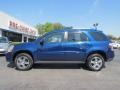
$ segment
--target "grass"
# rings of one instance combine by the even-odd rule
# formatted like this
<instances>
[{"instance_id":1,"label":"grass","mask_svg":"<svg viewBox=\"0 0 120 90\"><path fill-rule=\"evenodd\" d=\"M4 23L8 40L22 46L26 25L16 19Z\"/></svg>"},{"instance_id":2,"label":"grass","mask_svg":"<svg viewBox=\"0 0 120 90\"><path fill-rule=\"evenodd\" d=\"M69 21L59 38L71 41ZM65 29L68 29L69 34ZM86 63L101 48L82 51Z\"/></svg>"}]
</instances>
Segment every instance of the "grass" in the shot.
<instances>
[{"instance_id":1,"label":"grass","mask_svg":"<svg viewBox=\"0 0 120 90\"><path fill-rule=\"evenodd\" d=\"M11 45L15 45L20 44L23 42L11 42Z\"/></svg>"}]
</instances>

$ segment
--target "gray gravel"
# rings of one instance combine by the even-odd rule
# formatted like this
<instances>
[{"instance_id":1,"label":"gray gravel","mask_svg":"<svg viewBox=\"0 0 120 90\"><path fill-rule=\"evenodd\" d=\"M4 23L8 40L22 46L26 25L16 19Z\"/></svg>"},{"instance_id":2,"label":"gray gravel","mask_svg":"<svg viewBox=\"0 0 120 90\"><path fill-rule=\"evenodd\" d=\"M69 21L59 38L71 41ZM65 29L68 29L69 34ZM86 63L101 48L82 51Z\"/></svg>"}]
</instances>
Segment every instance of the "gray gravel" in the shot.
<instances>
[{"instance_id":1,"label":"gray gravel","mask_svg":"<svg viewBox=\"0 0 120 90\"><path fill-rule=\"evenodd\" d=\"M35 65L33 69L29 71L18 71L13 68L11 68L7 66L9 64L5 61L5 57L4 56L0 56L0 90L120 90L120 59L120 50L117 50L115 51L116 55L114 61L108 62L106 64L106 68L102 69L102 71L98 72L93 72L88 70L81 65L77 65L73 64L74 65L68 64L56 64L58 65L53 64Z\"/></svg>"}]
</instances>

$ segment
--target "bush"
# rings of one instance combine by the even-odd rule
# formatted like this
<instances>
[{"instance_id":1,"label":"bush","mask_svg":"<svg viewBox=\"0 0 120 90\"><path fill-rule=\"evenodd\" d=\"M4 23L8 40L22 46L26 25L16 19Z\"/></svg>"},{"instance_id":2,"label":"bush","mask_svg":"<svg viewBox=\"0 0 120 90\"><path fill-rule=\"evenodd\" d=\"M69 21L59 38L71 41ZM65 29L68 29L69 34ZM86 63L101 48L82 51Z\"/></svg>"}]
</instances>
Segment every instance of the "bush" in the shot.
<instances>
[{"instance_id":1,"label":"bush","mask_svg":"<svg viewBox=\"0 0 120 90\"><path fill-rule=\"evenodd\" d=\"M14 45L21 44L23 42L12 42L9 44Z\"/></svg>"}]
</instances>

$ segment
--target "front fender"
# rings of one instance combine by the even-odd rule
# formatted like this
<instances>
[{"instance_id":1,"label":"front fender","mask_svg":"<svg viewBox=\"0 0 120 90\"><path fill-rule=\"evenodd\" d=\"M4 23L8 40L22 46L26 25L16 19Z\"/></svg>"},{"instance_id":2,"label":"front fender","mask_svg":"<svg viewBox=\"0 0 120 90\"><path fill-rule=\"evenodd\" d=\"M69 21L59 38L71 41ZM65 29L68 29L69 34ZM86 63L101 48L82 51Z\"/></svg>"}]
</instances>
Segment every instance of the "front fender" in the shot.
<instances>
[{"instance_id":1,"label":"front fender","mask_svg":"<svg viewBox=\"0 0 120 90\"><path fill-rule=\"evenodd\" d=\"M29 52L32 56L35 62L37 59L37 51L38 47L37 44L33 43L23 43L25 44L16 45L14 48L12 54L13 52L13 59L17 53L28 53L29 55Z\"/></svg>"}]
</instances>

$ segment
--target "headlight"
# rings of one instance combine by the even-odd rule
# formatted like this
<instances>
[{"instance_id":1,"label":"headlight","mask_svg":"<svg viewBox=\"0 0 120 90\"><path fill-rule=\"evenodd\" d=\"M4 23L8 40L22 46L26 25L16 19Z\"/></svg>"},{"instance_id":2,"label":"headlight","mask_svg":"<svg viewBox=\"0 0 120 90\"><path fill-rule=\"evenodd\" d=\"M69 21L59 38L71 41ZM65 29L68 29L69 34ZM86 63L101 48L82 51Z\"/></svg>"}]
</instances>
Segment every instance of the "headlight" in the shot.
<instances>
[{"instance_id":1,"label":"headlight","mask_svg":"<svg viewBox=\"0 0 120 90\"><path fill-rule=\"evenodd\" d=\"M7 50L7 52L12 52L12 51L14 47L14 45L10 45Z\"/></svg>"}]
</instances>

